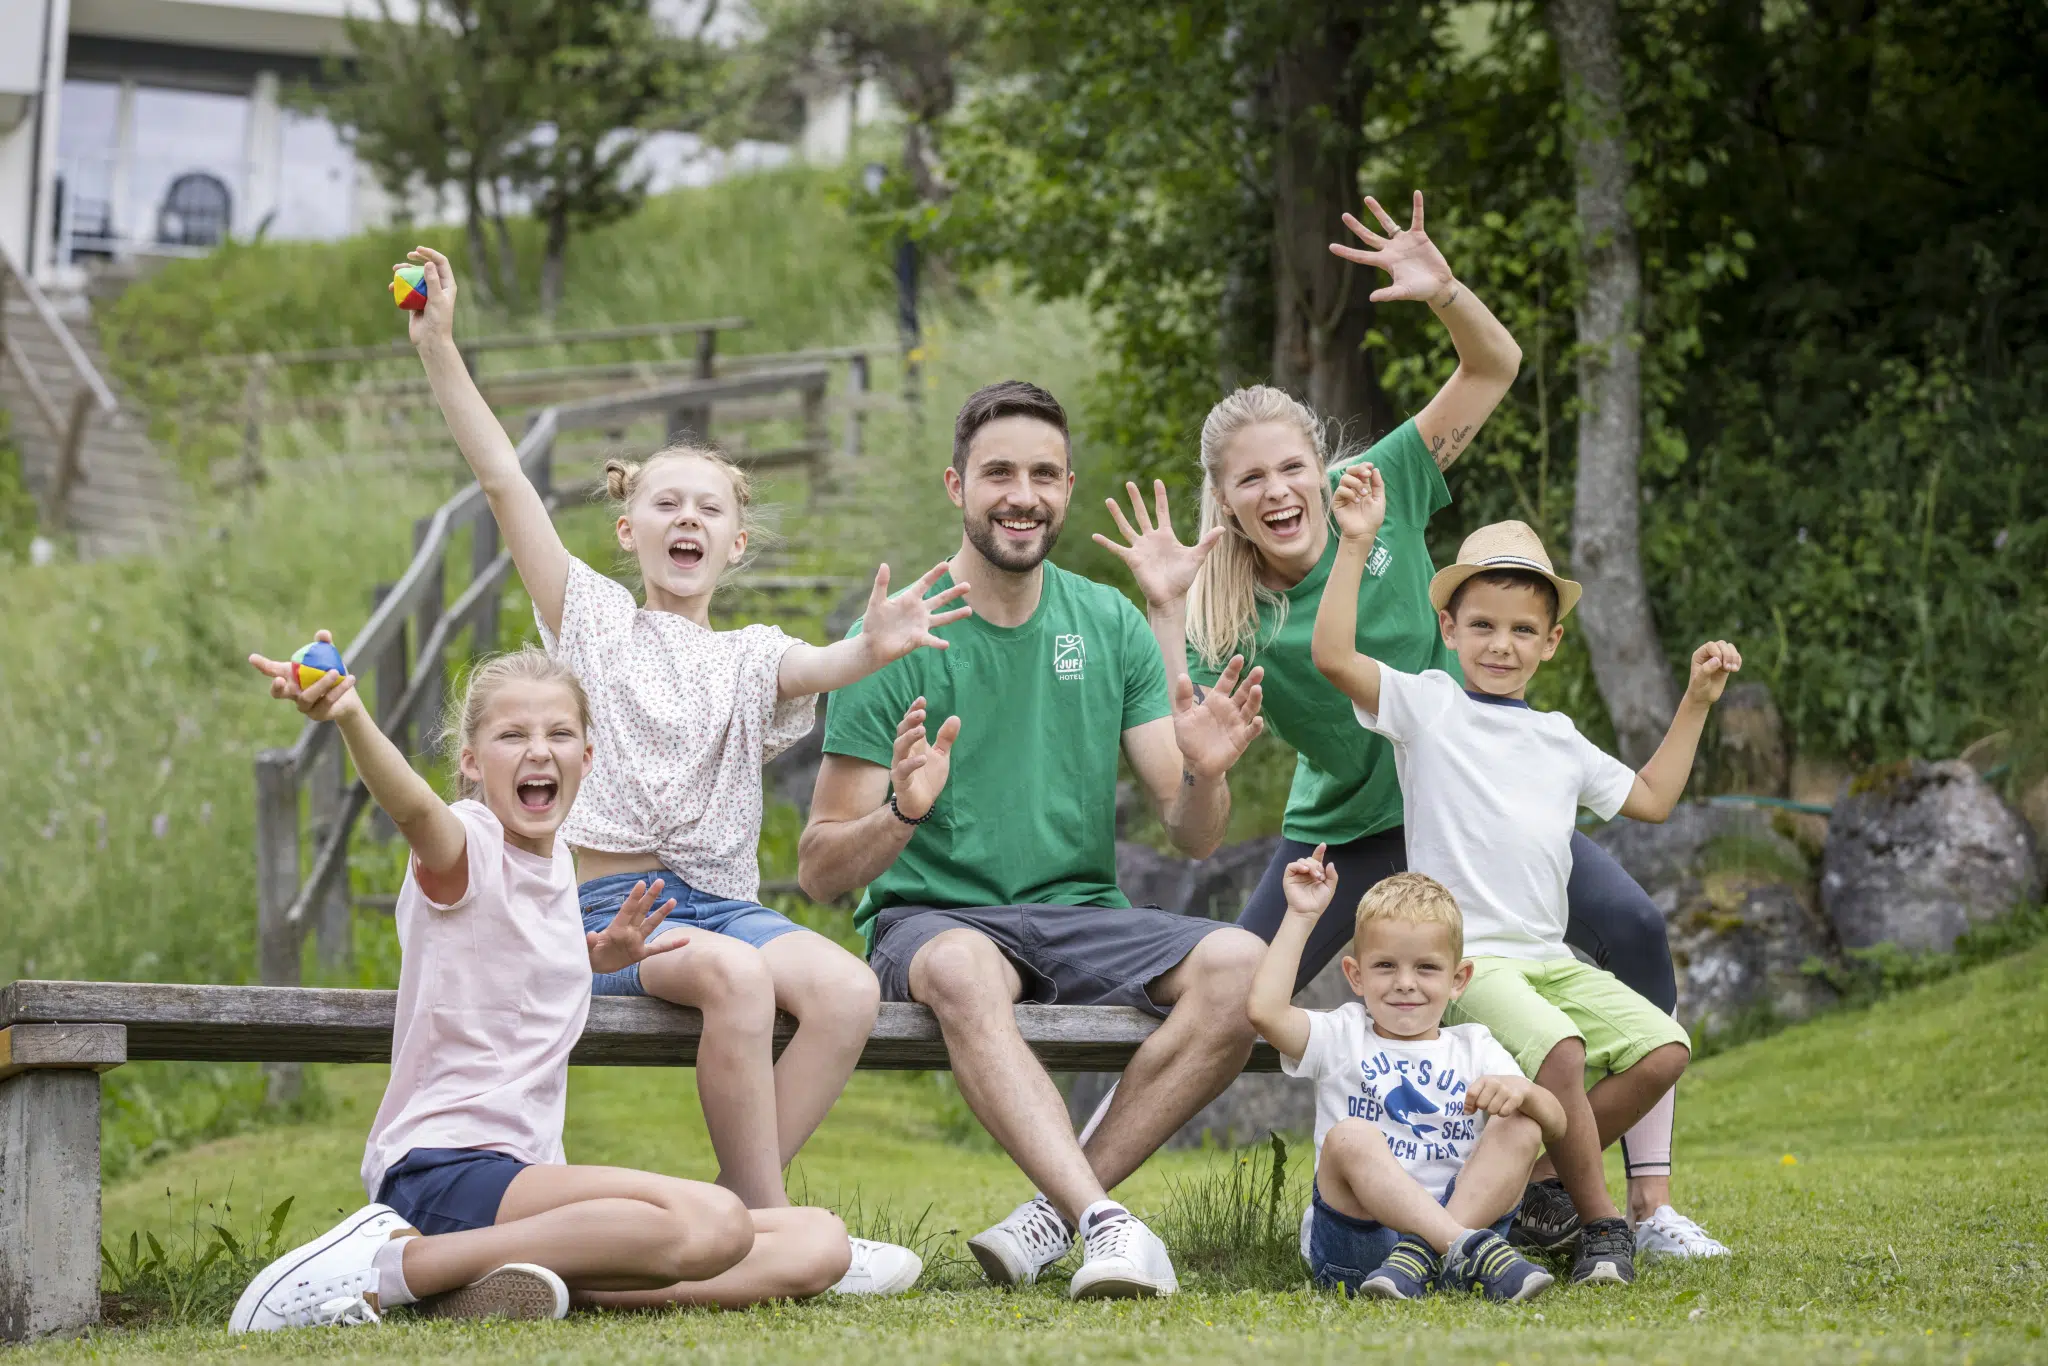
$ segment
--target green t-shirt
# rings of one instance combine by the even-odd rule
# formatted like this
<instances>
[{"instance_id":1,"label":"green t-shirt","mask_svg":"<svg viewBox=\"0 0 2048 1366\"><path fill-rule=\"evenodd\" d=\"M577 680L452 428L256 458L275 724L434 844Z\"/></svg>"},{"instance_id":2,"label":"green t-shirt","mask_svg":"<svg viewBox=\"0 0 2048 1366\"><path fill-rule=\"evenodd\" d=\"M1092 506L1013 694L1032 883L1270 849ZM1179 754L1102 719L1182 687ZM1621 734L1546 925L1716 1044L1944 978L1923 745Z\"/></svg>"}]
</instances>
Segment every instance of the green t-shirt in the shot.
<instances>
[{"instance_id":1,"label":"green t-shirt","mask_svg":"<svg viewBox=\"0 0 2048 1366\"><path fill-rule=\"evenodd\" d=\"M1339 545L1334 531L1317 566L1287 592L1284 622L1275 604L1260 602L1255 650L1247 661L1264 666L1263 713L1270 728L1299 755L1283 820L1283 834L1304 843L1345 843L1401 824L1402 798L1390 742L1360 727L1349 700L1314 667L1310 647L1315 618ZM1455 656L1443 644L1427 589L1434 570L1426 542L1428 517L1452 501L1444 477L1410 420L1355 459L1331 468L1331 488L1351 464L1370 459L1386 479L1388 510L1360 588L1357 649L1394 668L1413 674L1439 668L1462 680ZM1190 650L1190 675L1205 684L1216 677Z\"/></svg>"},{"instance_id":2,"label":"green t-shirt","mask_svg":"<svg viewBox=\"0 0 2048 1366\"><path fill-rule=\"evenodd\" d=\"M1165 672L1145 619L1119 592L1046 563L1039 606L1024 625L1004 629L973 616L939 629L947 650L918 649L830 697L823 749L888 767L901 718L918 695L927 698L928 732L955 714L962 722L946 785L931 814L892 865L868 887L854 919L872 948L874 918L893 904L965 907L1023 904L1128 907L1115 876L1115 800L1122 732L1170 713ZM948 574L930 591L939 593L953 582Z\"/></svg>"}]
</instances>

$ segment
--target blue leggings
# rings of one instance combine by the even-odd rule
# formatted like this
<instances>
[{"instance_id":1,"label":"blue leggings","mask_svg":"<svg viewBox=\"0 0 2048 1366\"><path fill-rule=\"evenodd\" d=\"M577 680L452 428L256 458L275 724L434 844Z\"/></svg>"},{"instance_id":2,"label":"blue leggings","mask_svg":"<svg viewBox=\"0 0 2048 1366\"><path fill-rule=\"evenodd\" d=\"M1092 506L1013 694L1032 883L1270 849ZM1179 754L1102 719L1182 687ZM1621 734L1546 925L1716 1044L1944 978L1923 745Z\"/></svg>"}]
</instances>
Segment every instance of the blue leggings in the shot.
<instances>
[{"instance_id":1,"label":"blue leggings","mask_svg":"<svg viewBox=\"0 0 2048 1366\"><path fill-rule=\"evenodd\" d=\"M1573 870L1568 883L1569 919L1565 940L1667 1014L1676 1007L1676 983L1664 918L1657 906L1611 855L1584 834L1575 832L1572 841ZM1297 992L1348 946L1354 933L1356 897L1381 880L1406 868L1404 830L1398 826L1326 850L1326 859L1337 867L1341 886L1353 890L1353 896L1333 902L1312 931L1297 975ZM1237 922L1270 944L1285 914L1283 876L1287 864L1312 853L1314 846L1283 839Z\"/></svg>"}]
</instances>

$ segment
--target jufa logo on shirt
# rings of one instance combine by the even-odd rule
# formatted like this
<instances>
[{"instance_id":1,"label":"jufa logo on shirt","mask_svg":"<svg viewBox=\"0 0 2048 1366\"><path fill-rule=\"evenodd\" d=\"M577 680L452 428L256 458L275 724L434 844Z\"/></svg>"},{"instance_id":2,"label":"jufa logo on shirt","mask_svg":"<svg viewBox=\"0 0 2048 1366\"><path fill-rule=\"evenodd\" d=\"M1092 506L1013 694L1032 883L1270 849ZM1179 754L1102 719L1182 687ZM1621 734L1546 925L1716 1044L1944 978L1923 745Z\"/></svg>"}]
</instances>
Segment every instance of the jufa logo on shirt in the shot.
<instances>
[{"instance_id":1,"label":"jufa logo on shirt","mask_svg":"<svg viewBox=\"0 0 2048 1366\"><path fill-rule=\"evenodd\" d=\"M1056 634L1053 661L1054 675L1061 680L1079 680L1083 675L1085 660L1085 648L1083 638L1080 634Z\"/></svg>"},{"instance_id":2,"label":"jufa logo on shirt","mask_svg":"<svg viewBox=\"0 0 2048 1366\"><path fill-rule=\"evenodd\" d=\"M1368 573L1376 577L1383 577L1390 566L1392 558L1392 553L1384 541L1379 541L1370 554L1366 568Z\"/></svg>"}]
</instances>

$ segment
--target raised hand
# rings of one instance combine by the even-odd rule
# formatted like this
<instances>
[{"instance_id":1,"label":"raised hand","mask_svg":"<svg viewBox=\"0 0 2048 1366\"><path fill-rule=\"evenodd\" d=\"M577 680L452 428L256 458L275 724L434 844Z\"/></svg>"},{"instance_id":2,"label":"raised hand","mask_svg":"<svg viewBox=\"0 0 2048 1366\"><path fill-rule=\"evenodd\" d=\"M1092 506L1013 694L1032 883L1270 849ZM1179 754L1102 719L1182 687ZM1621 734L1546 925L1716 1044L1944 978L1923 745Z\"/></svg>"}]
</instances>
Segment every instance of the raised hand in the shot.
<instances>
[{"instance_id":1,"label":"raised hand","mask_svg":"<svg viewBox=\"0 0 2048 1366\"><path fill-rule=\"evenodd\" d=\"M1225 774L1262 730L1262 667L1245 672L1242 655L1233 657L1213 686L1202 690L1184 673L1174 678L1171 689L1175 736L1187 773L1197 779L1215 779Z\"/></svg>"},{"instance_id":2,"label":"raised hand","mask_svg":"<svg viewBox=\"0 0 2048 1366\"><path fill-rule=\"evenodd\" d=\"M586 931L586 945L592 972L614 972L655 955L680 949L690 941L687 934L670 935L650 946L648 937L657 932L677 902L672 898L656 906L656 900L665 884L658 878L650 886L645 880L637 882L613 919L603 931Z\"/></svg>"},{"instance_id":3,"label":"raised hand","mask_svg":"<svg viewBox=\"0 0 2048 1366\"><path fill-rule=\"evenodd\" d=\"M1740 652L1729 642L1716 640L1702 645L1693 654L1686 696L1688 700L1707 705L1717 702L1724 693L1729 676L1739 671L1742 666Z\"/></svg>"},{"instance_id":4,"label":"raised hand","mask_svg":"<svg viewBox=\"0 0 2048 1366\"><path fill-rule=\"evenodd\" d=\"M1374 233L1348 212L1342 216L1345 227L1365 244L1366 250L1341 243L1330 243L1330 251L1344 259L1380 269L1388 275L1388 282L1369 296L1373 302L1418 299L1442 306L1450 303L1456 283L1450 267L1424 230L1423 194L1414 191L1411 225L1401 230L1374 198L1368 196L1364 204L1381 226L1385 236Z\"/></svg>"},{"instance_id":5,"label":"raised hand","mask_svg":"<svg viewBox=\"0 0 2048 1366\"><path fill-rule=\"evenodd\" d=\"M1320 917L1333 898L1339 876L1333 864L1325 863L1326 845L1320 843L1310 856L1290 862L1283 873L1283 890L1287 908L1290 913Z\"/></svg>"},{"instance_id":6,"label":"raised hand","mask_svg":"<svg viewBox=\"0 0 2048 1366\"><path fill-rule=\"evenodd\" d=\"M891 574L886 563L879 565L863 620L862 633L875 668L901 657L920 647L946 650L947 642L933 634L933 629L969 617L973 609L964 604L950 610L938 610L966 596L971 585L957 584L931 597L924 596L949 565L943 560L918 579L911 587L892 597L887 592Z\"/></svg>"},{"instance_id":7,"label":"raised hand","mask_svg":"<svg viewBox=\"0 0 2048 1366\"><path fill-rule=\"evenodd\" d=\"M1173 531L1164 481L1155 481L1156 522L1141 501L1140 490L1134 481L1125 485L1138 529L1133 526L1114 497L1104 501L1125 540L1123 545L1098 532L1092 538L1119 558L1130 569L1149 605L1155 608L1170 605L1184 599L1203 560L1225 533L1222 527L1213 528L1191 546L1181 543Z\"/></svg>"},{"instance_id":8,"label":"raised hand","mask_svg":"<svg viewBox=\"0 0 2048 1366\"><path fill-rule=\"evenodd\" d=\"M1377 536L1386 515L1386 495L1383 477L1372 463L1366 462L1349 467L1340 479L1332 499L1332 513L1343 541L1371 541Z\"/></svg>"},{"instance_id":9,"label":"raised hand","mask_svg":"<svg viewBox=\"0 0 2048 1366\"><path fill-rule=\"evenodd\" d=\"M408 252L408 260L422 268L426 276L427 305L423 310L408 315L409 340L417 347L433 342L452 342L457 286L451 264L441 252L422 245Z\"/></svg>"},{"instance_id":10,"label":"raised hand","mask_svg":"<svg viewBox=\"0 0 2048 1366\"><path fill-rule=\"evenodd\" d=\"M319 722L338 720L352 711L362 710L363 703L355 690L356 678L330 670L308 687L302 689L298 681L297 665L292 660L276 661L252 652L248 657L249 663L270 680L270 693L274 699L291 701L304 716ZM332 644L330 631L322 630L316 633L316 641Z\"/></svg>"},{"instance_id":11,"label":"raised hand","mask_svg":"<svg viewBox=\"0 0 2048 1366\"><path fill-rule=\"evenodd\" d=\"M911 820L919 820L931 810L942 792L950 772L950 751L962 728L958 716L946 718L934 738L926 738L926 699L918 696L904 715L893 745L890 775L899 814Z\"/></svg>"}]
</instances>

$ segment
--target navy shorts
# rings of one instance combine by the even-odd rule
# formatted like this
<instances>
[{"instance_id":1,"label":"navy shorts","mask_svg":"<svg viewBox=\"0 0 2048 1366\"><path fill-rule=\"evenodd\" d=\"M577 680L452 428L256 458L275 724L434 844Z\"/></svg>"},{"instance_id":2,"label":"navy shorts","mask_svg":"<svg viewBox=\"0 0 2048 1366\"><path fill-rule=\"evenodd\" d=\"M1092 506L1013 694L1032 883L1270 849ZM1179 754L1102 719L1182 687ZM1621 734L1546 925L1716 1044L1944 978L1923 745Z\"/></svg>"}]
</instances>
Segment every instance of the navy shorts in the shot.
<instances>
[{"instance_id":1,"label":"navy shorts","mask_svg":"<svg viewBox=\"0 0 2048 1366\"><path fill-rule=\"evenodd\" d=\"M511 1181L530 1164L500 1152L473 1148L417 1148L409 1150L385 1175L377 1197L423 1234L435 1235L493 1226L503 1197Z\"/></svg>"},{"instance_id":2,"label":"navy shorts","mask_svg":"<svg viewBox=\"0 0 2048 1366\"><path fill-rule=\"evenodd\" d=\"M577 896L587 932L600 932L610 925L638 882L663 881L660 901L675 900L676 905L649 938L650 942L677 930L692 930L729 936L758 948L781 936L804 928L779 912L753 902L720 898L693 888L669 871L616 874L580 883ZM593 995L645 996L640 979L640 964L634 963L616 972L593 974Z\"/></svg>"},{"instance_id":3,"label":"navy shorts","mask_svg":"<svg viewBox=\"0 0 2048 1366\"><path fill-rule=\"evenodd\" d=\"M1348 1216L1325 1203L1318 1190L1313 1193L1309 1238L1309 1263L1314 1282L1326 1288L1343 1288L1348 1294L1357 1295L1364 1280L1384 1265L1402 1234L1378 1222ZM1493 1232L1505 1236L1516 1212L1512 1210L1491 1227ZM1455 1177L1447 1186L1438 1203L1447 1205L1455 1186Z\"/></svg>"}]
</instances>

